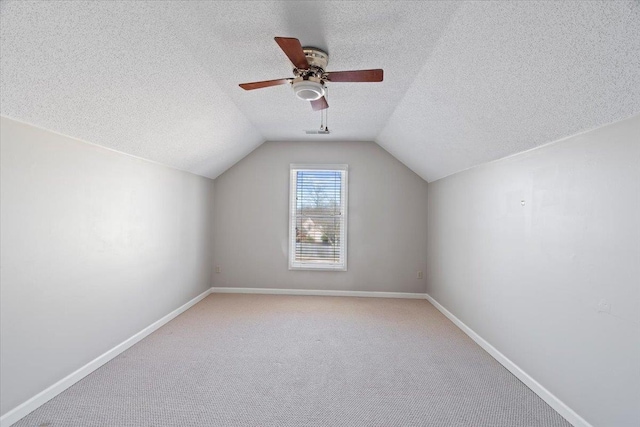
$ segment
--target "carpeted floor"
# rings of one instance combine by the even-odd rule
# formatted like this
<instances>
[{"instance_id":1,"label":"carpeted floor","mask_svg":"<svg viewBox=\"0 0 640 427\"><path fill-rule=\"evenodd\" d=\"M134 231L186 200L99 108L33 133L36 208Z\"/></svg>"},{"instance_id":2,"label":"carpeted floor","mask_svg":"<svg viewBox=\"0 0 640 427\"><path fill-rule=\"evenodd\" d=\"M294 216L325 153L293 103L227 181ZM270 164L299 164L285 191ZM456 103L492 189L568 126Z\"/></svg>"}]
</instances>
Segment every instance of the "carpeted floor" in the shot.
<instances>
[{"instance_id":1,"label":"carpeted floor","mask_svg":"<svg viewBox=\"0 0 640 427\"><path fill-rule=\"evenodd\" d=\"M18 422L15 426L402 426L443 426L498 427L571 426L566 421L427 302L422 300L334 297L217 294L209 297Z\"/></svg>"}]
</instances>

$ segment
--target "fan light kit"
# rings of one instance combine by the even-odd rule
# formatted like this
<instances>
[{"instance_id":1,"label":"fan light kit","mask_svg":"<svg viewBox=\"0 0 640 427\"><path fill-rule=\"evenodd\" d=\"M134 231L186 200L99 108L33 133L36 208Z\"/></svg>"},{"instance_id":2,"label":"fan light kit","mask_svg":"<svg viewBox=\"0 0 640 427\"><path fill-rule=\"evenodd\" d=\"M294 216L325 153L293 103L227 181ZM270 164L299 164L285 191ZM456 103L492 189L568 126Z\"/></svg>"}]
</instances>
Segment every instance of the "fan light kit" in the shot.
<instances>
[{"instance_id":1,"label":"fan light kit","mask_svg":"<svg viewBox=\"0 0 640 427\"><path fill-rule=\"evenodd\" d=\"M290 83L296 96L302 100L310 102L313 110L323 110L329 108L325 95L327 82L381 82L383 78L383 69L331 72L325 71L328 64L329 54L321 49L310 47L303 47L297 38L275 37L276 42L291 61L293 66L293 78L288 78L240 84L240 87L246 90L251 90Z\"/></svg>"},{"instance_id":2,"label":"fan light kit","mask_svg":"<svg viewBox=\"0 0 640 427\"><path fill-rule=\"evenodd\" d=\"M325 92L324 86L322 84L319 80L311 77L309 80L305 80L301 77L298 77L293 80L292 86L293 90L297 97L305 101L314 101L319 99L324 96Z\"/></svg>"}]
</instances>

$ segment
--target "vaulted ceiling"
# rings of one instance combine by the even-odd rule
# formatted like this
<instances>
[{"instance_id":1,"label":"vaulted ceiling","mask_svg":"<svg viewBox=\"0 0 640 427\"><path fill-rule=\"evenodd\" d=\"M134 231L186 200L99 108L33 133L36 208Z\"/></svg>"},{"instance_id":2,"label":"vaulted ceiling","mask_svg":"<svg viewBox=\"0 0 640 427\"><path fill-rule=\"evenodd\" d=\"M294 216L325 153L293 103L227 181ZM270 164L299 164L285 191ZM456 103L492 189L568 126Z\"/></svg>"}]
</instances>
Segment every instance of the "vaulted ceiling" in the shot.
<instances>
[{"instance_id":1,"label":"vaulted ceiling","mask_svg":"<svg viewBox=\"0 0 640 427\"><path fill-rule=\"evenodd\" d=\"M572 2L203 2L107 1L87 2L1 1L0 6L0 110L1 114L96 144L213 178L267 140L374 140L427 181L640 113L640 3L636 1ZM286 85L248 92L238 88L239 83L291 76L291 65L272 37L297 37L304 44L329 51L329 70L384 68L383 83L329 83L329 135L308 135L303 131L320 127L320 114L298 99Z\"/></svg>"}]
</instances>

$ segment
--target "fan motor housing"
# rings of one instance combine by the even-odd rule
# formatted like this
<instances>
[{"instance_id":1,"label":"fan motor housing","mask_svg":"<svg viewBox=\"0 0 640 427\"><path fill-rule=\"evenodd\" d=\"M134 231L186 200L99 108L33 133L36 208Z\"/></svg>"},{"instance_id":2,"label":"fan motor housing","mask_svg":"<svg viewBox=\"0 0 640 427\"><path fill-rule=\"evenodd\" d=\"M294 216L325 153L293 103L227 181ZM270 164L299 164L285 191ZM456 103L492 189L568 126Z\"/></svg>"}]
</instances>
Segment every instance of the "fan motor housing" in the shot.
<instances>
[{"instance_id":1,"label":"fan motor housing","mask_svg":"<svg viewBox=\"0 0 640 427\"><path fill-rule=\"evenodd\" d=\"M323 71L327 69L328 61L328 53L318 48L312 47L302 47L303 51L308 62L310 67L320 68Z\"/></svg>"}]
</instances>

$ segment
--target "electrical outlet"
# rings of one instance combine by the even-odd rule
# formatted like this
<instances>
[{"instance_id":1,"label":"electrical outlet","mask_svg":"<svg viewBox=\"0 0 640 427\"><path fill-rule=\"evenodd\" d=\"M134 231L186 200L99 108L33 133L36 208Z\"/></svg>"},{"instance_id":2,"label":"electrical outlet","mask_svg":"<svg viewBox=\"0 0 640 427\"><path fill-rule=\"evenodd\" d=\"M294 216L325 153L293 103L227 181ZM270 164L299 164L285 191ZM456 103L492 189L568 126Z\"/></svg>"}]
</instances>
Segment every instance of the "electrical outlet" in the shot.
<instances>
[{"instance_id":1,"label":"electrical outlet","mask_svg":"<svg viewBox=\"0 0 640 427\"><path fill-rule=\"evenodd\" d=\"M422 271L418 271L417 274L417 279L422 279L423 277L423 273Z\"/></svg>"},{"instance_id":2,"label":"electrical outlet","mask_svg":"<svg viewBox=\"0 0 640 427\"><path fill-rule=\"evenodd\" d=\"M217 273L221 273L221 268L220 266L216 266L215 268L215 272Z\"/></svg>"},{"instance_id":3,"label":"electrical outlet","mask_svg":"<svg viewBox=\"0 0 640 427\"><path fill-rule=\"evenodd\" d=\"M597 307L597 311L599 312L606 313L610 313L611 311L611 305L607 300L603 299L602 299L598 302Z\"/></svg>"}]
</instances>

